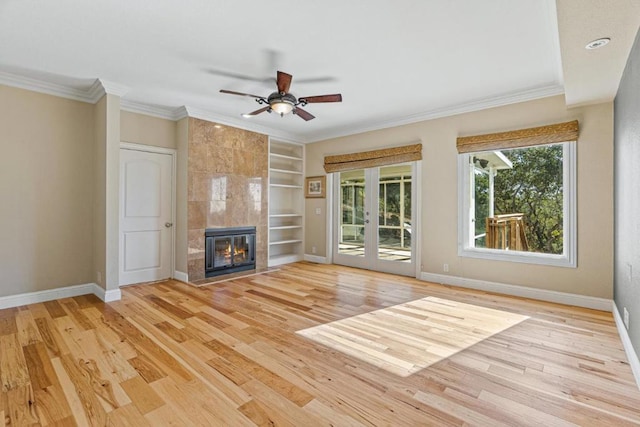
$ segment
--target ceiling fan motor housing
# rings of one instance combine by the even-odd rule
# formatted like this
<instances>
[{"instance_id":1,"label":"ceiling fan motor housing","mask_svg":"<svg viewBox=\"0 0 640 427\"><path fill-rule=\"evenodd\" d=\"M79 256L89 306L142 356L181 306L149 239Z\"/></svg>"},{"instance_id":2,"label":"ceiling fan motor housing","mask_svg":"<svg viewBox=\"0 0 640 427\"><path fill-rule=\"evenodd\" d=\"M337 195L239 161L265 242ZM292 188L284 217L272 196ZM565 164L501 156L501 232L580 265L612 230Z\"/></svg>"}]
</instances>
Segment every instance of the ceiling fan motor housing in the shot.
<instances>
[{"instance_id":1,"label":"ceiling fan motor housing","mask_svg":"<svg viewBox=\"0 0 640 427\"><path fill-rule=\"evenodd\" d=\"M290 104L294 107L296 105L297 101L296 97L289 93L286 93L282 94L278 92L272 92L274 93L270 94L267 100L270 105L274 103L282 102Z\"/></svg>"}]
</instances>

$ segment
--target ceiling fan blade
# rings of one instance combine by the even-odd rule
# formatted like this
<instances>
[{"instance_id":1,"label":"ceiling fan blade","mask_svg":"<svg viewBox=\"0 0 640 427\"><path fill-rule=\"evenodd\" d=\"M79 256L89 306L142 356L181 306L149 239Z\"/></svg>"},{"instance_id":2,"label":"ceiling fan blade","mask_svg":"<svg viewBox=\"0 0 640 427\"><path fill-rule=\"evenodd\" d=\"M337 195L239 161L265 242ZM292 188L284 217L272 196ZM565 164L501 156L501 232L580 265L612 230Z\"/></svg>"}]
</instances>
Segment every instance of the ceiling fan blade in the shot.
<instances>
[{"instance_id":1,"label":"ceiling fan blade","mask_svg":"<svg viewBox=\"0 0 640 427\"><path fill-rule=\"evenodd\" d=\"M324 76L326 77L322 77L302 78L303 79L297 78L297 81L296 79L297 84L302 83L319 83L332 82L336 81L336 77Z\"/></svg>"},{"instance_id":2,"label":"ceiling fan blade","mask_svg":"<svg viewBox=\"0 0 640 427\"><path fill-rule=\"evenodd\" d=\"M289 91L292 79L292 75L279 71L277 73L277 83L278 91L281 92L288 93Z\"/></svg>"},{"instance_id":3,"label":"ceiling fan blade","mask_svg":"<svg viewBox=\"0 0 640 427\"><path fill-rule=\"evenodd\" d=\"M308 112L298 107L296 107L295 109L294 107L293 113L299 116L306 121L312 120L316 117L314 116Z\"/></svg>"},{"instance_id":4,"label":"ceiling fan blade","mask_svg":"<svg viewBox=\"0 0 640 427\"><path fill-rule=\"evenodd\" d=\"M250 113L244 114L242 115L246 117L249 116L254 116L266 111L270 109L272 107L268 106L267 106L252 112Z\"/></svg>"},{"instance_id":5,"label":"ceiling fan blade","mask_svg":"<svg viewBox=\"0 0 640 427\"><path fill-rule=\"evenodd\" d=\"M260 99L266 99L262 96L261 96L250 94L233 91L223 89L219 91L222 93L250 97Z\"/></svg>"},{"instance_id":6,"label":"ceiling fan blade","mask_svg":"<svg viewBox=\"0 0 640 427\"><path fill-rule=\"evenodd\" d=\"M264 81L264 78L259 78L245 75L226 71L222 70L212 69L211 68L204 70L210 74L242 80L249 81L255 81L260 82Z\"/></svg>"},{"instance_id":7,"label":"ceiling fan blade","mask_svg":"<svg viewBox=\"0 0 640 427\"><path fill-rule=\"evenodd\" d=\"M330 95L326 95L306 97L302 97L298 98L300 102L311 103L317 103L338 102L342 102L342 94L332 94Z\"/></svg>"}]
</instances>

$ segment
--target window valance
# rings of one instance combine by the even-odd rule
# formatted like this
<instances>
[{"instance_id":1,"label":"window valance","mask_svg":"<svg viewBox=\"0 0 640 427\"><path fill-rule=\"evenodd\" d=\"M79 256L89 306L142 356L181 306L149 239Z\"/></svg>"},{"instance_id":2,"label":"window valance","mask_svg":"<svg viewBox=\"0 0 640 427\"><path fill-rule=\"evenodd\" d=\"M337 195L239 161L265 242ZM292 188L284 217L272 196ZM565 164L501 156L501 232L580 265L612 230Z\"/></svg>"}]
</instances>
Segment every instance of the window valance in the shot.
<instances>
[{"instance_id":1,"label":"window valance","mask_svg":"<svg viewBox=\"0 0 640 427\"><path fill-rule=\"evenodd\" d=\"M515 148L571 141L577 141L579 130L579 124L577 120L573 121L532 128L504 132L481 135L460 137L457 138L457 149L459 153L464 153Z\"/></svg>"},{"instance_id":2,"label":"window valance","mask_svg":"<svg viewBox=\"0 0 640 427\"><path fill-rule=\"evenodd\" d=\"M417 144L355 153L330 156L326 156L324 162L324 170L328 173L389 165L419 160L422 160L422 143Z\"/></svg>"}]
</instances>

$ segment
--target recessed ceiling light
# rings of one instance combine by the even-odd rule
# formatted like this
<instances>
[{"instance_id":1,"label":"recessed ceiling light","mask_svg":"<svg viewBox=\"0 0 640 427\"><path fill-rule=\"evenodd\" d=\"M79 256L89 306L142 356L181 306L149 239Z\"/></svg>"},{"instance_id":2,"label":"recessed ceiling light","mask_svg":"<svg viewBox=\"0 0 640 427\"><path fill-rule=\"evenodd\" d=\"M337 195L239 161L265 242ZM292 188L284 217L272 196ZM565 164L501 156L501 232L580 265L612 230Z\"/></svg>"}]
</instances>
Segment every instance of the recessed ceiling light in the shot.
<instances>
[{"instance_id":1,"label":"recessed ceiling light","mask_svg":"<svg viewBox=\"0 0 640 427\"><path fill-rule=\"evenodd\" d=\"M592 41L585 46L586 49L591 50L596 49L602 47L606 45L610 42L610 38L606 37L604 38L600 38Z\"/></svg>"}]
</instances>

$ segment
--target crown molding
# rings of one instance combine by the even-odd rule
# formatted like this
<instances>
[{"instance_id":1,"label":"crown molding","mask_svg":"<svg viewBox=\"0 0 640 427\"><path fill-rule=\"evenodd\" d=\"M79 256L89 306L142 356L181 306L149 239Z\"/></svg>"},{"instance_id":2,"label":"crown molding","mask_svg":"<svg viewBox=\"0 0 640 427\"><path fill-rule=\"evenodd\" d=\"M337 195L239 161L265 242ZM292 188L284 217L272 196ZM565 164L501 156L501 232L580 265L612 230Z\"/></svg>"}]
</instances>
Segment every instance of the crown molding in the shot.
<instances>
[{"instance_id":1,"label":"crown molding","mask_svg":"<svg viewBox=\"0 0 640 427\"><path fill-rule=\"evenodd\" d=\"M121 105L120 103L121 110L169 120L176 121L188 116L185 107L173 108L142 103L125 99L121 99Z\"/></svg>"},{"instance_id":2,"label":"crown molding","mask_svg":"<svg viewBox=\"0 0 640 427\"><path fill-rule=\"evenodd\" d=\"M178 107L176 110L176 121L185 118L189 117L188 112L186 106L183 105L183 106Z\"/></svg>"},{"instance_id":3,"label":"crown molding","mask_svg":"<svg viewBox=\"0 0 640 427\"><path fill-rule=\"evenodd\" d=\"M273 138L278 139L292 141L299 141L301 140L300 136L289 132L285 132L281 130L268 127L249 122L245 120L235 119L195 107L185 106L188 116L204 120L238 128L267 135Z\"/></svg>"},{"instance_id":4,"label":"crown molding","mask_svg":"<svg viewBox=\"0 0 640 427\"><path fill-rule=\"evenodd\" d=\"M0 71L0 84L46 94L84 102L93 103L88 90L49 82L44 81L14 74Z\"/></svg>"},{"instance_id":5,"label":"crown molding","mask_svg":"<svg viewBox=\"0 0 640 427\"><path fill-rule=\"evenodd\" d=\"M552 85L500 96L487 98L466 103L423 112L384 121L377 121L374 123L366 123L359 126L351 126L317 133L308 137L305 142L310 143L351 135L426 121L465 113L483 110L523 102L564 94L564 88L560 85Z\"/></svg>"},{"instance_id":6,"label":"crown molding","mask_svg":"<svg viewBox=\"0 0 640 427\"><path fill-rule=\"evenodd\" d=\"M88 89L87 94L89 98L91 103L94 104L100 100L103 96L107 94L114 95L119 97L123 97L129 90L129 88L123 85L107 81L103 79L96 79L92 86Z\"/></svg>"},{"instance_id":7,"label":"crown molding","mask_svg":"<svg viewBox=\"0 0 640 427\"><path fill-rule=\"evenodd\" d=\"M0 84L46 94L93 104L97 102L106 94L116 95L122 97L129 91L128 87L102 79L96 79L92 85L86 89L53 83L14 74L0 71Z\"/></svg>"}]
</instances>

